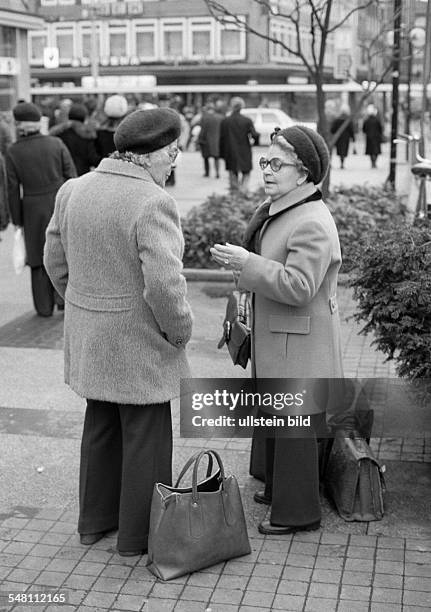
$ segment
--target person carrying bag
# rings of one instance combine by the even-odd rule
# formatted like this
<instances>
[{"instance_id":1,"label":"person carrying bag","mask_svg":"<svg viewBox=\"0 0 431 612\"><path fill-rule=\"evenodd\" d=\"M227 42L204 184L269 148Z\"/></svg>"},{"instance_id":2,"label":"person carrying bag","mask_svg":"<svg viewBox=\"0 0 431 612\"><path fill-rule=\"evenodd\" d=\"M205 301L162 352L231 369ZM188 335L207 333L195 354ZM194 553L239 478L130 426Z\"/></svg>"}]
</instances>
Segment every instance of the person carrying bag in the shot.
<instances>
[{"instance_id":1,"label":"person carrying bag","mask_svg":"<svg viewBox=\"0 0 431 612\"><path fill-rule=\"evenodd\" d=\"M240 493L236 478L232 475L226 476L220 455L214 450L200 452L188 460L180 474L174 488L160 483L155 484L152 502L149 534L147 566L152 573L162 580L169 580L251 552ZM206 479L198 484L198 467L205 454L209 457L209 463ZM188 488L179 488L180 482L186 472L193 464L192 486ZM217 462L220 469L211 474L213 457Z\"/></svg>"}]
</instances>

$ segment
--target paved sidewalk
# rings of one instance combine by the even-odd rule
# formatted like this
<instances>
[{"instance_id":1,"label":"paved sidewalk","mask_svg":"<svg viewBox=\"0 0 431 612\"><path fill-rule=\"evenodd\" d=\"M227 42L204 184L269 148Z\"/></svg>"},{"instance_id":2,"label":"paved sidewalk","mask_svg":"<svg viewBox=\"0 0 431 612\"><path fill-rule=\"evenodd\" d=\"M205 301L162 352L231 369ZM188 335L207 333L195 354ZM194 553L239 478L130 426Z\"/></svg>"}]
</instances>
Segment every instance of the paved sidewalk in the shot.
<instances>
[{"instance_id":1,"label":"paved sidewalk","mask_svg":"<svg viewBox=\"0 0 431 612\"><path fill-rule=\"evenodd\" d=\"M11 229L7 230L0 246L0 589L1 593L65 593L69 602L63 606L0 603L0 611L56 610L69 611L218 612L266 612L272 610L311 612L424 612L431 609L431 446L425 430L405 422L405 433L373 440L373 445L387 469L386 515L382 521L370 523L345 523L322 496L323 524L318 532L277 538L260 536L256 526L268 510L252 502L259 483L248 475L249 439L179 439L178 403L173 406L175 443L174 474L191 454L202 447L220 449L227 470L236 474L240 485L253 554L166 583L156 580L145 567L146 557L122 558L116 552L116 533L89 547L81 546L76 531L79 446L85 404L62 383L62 314L55 314L51 320L42 321L32 313L29 274L16 277L10 269ZM194 376L241 377L249 374L231 365L225 350L216 350L224 312L226 284L189 283L189 297L197 320L189 351ZM370 346L371 339L358 335L360 327L347 317L355 311L350 290L340 286L339 296L346 375L389 380L395 376L394 367ZM181 207L186 208L192 199L193 188L182 192Z\"/></svg>"}]
</instances>

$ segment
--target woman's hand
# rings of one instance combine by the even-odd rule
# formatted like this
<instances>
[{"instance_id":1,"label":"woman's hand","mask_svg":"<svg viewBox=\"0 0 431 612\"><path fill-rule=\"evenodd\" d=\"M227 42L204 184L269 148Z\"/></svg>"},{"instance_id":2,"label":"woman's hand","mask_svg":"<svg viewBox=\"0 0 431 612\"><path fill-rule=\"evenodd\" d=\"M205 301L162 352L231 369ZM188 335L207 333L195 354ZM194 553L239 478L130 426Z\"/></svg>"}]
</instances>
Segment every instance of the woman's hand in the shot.
<instances>
[{"instance_id":1,"label":"woman's hand","mask_svg":"<svg viewBox=\"0 0 431 612\"><path fill-rule=\"evenodd\" d=\"M219 264L236 272L241 272L250 254L247 250L242 247L226 243L225 245L215 244L210 250L213 260Z\"/></svg>"}]
</instances>

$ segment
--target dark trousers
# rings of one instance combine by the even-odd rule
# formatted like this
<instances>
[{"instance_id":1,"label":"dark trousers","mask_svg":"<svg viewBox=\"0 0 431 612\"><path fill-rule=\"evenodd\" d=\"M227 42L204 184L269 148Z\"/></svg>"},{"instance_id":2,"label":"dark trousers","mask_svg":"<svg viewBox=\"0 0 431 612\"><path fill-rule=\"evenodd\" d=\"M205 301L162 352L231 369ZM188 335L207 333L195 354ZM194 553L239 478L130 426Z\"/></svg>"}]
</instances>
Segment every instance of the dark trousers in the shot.
<instances>
[{"instance_id":1,"label":"dark trousers","mask_svg":"<svg viewBox=\"0 0 431 612\"><path fill-rule=\"evenodd\" d=\"M321 428L325 421L325 415L320 414L311 416L311 428L303 428L304 437L297 437L302 433L298 427L291 431L291 437L269 437L265 439L265 495L272 499L270 520L272 524L284 526L300 526L319 521L321 516L319 489L319 461L318 444L315 430ZM254 450L258 450L263 442L258 440Z\"/></svg>"},{"instance_id":2,"label":"dark trousers","mask_svg":"<svg viewBox=\"0 0 431 612\"><path fill-rule=\"evenodd\" d=\"M37 313L41 316L47 317L52 315L55 304L61 305L65 303L53 286L44 266L31 267L31 281L34 306Z\"/></svg>"},{"instance_id":3,"label":"dark trousers","mask_svg":"<svg viewBox=\"0 0 431 612\"><path fill-rule=\"evenodd\" d=\"M154 484L160 482L170 485L172 480L172 429L170 403L142 405L125 405L88 399L81 448L80 481L80 511L78 533L85 534L102 532L118 528L118 549L123 550L147 550L151 502Z\"/></svg>"}]
</instances>

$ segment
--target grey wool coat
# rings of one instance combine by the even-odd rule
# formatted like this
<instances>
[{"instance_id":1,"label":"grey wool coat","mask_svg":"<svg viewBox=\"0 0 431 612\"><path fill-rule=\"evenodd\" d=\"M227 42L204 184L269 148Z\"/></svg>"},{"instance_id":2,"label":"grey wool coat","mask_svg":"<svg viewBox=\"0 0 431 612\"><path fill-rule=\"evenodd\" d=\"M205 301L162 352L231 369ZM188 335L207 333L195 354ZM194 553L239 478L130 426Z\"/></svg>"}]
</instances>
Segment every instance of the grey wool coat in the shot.
<instances>
[{"instance_id":1,"label":"grey wool coat","mask_svg":"<svg viewBox=\"0 0 431 612\"><path fill-rule=\"evenodd\" d=\"M273 202L269 211L270 215L281 214L263 226L260 236L260 254L251 253L240 275L238 282L239 288L253 292L252 368L257 378L335 378L343 376L338 309L336 296L338 271L341 264L341 255L337 230L333 219L323 200L310 201L292 208L294 204L311 195L316 189L313 184L307 183Z\"/></svg>"},{"instance_id":2,"label":"grey wool coat","mask_svg":"<svg viewBox=\"0 0 431 612\"><path fill-rule=\"evenodd\" d=\"M96 170L64 184L58 193L53 216L47 230L44 263L53 284L65 300L65 380L75 392L86 398L126 404L145 404L166 402L179 394L180 378L190 376L185 347L190 338L192 329L192 313L186 298L186 282L181 272L184 243L176 204L172 197L157 185L145 169L123 161L107 158L102 160Z\"/></svg>"}]
</instances>

